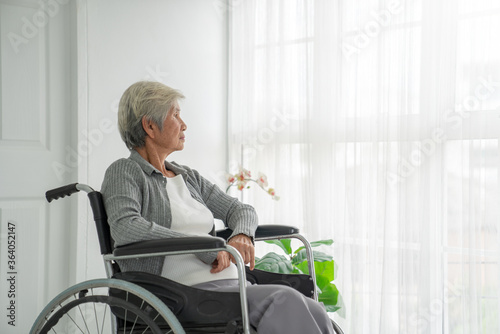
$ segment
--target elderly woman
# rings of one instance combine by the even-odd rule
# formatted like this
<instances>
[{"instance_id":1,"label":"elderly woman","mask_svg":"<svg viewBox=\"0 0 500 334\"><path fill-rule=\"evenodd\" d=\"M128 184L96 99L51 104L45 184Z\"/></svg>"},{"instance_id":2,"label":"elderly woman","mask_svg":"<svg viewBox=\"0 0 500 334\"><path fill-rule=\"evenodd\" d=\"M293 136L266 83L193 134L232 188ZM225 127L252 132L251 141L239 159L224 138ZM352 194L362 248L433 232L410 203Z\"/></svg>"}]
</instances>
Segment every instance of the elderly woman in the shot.
<instances>
[{"instance_id":1,"label":"elderly woman","mask_svg":"<svg viewBox=\"0 0 500 334\"><path fill-rule=\"evenodd\" d=\"M196 235L208 235L212 230L214 218L220 219L234 231L227 243L240 252L245 263L254 268L254 250L253 239L257 224L257 216L254 209L227 195L200 175L196 170L166 160L169 154L184 149L186 125L182 119L179 101L185 97L179 92L158 82L137 82L127 89L120 100L118 118L120 134L131 153L129 158L117 160L107 169L101 191L103 195L112 236L117 246L150 239L172 238ZM247 285L250 322L260 334L297 333L333 333L332 325L322 304L316 302L285 286ZM169 279L201 289L223 291L238 291L237 271L228 252L222 251L217 253L208 253L126 260L119 262L122 271L141 271L163 276Z\"/></svg>"}]
</instances>

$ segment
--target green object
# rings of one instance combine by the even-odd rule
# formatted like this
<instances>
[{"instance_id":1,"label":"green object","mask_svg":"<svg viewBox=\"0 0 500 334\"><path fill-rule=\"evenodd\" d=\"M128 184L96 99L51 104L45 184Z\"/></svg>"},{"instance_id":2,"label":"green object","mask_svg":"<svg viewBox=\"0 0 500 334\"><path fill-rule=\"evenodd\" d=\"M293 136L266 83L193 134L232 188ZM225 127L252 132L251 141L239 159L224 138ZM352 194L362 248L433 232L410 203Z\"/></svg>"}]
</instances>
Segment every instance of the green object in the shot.
<instances>
[{"instance_id":1,"label":"green object","mask_svg":"<svg viewBox=\"0 0 500 334\"><path fill-rule=\"evenodd\" d=\"M282 249L286 256L278 254L274 252L269 252L261 258L256 258L255 268L266 271L285 274L309 274L306 251L303 246L293 250L291 246L291 239L276 240L264 241L267 243L276 245ZM313 251L314 263L316 278L316 282L318 293L318 300L324 304L327 312L337 312L340 316L345 317L345 310L342 298L337 288L333 282L335 277L336 265L331 255L318 251ZM322 245L329 246L333 244L333 240L330 239L311 242L311 247L316 247Z\"/></svg>"}]
</instances>

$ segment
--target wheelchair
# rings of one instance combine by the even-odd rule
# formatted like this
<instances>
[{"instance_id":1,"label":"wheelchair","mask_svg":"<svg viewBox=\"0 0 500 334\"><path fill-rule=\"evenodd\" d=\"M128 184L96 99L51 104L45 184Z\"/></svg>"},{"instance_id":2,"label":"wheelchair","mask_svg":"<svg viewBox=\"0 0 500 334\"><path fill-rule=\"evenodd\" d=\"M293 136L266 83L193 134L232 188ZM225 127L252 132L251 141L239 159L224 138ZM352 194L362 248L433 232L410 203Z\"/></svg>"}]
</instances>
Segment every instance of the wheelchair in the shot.
<instances>
[{"instance_id":1,"label":"wheelchair","mask_svg":"<svg viewBox=\"0 0 500 334\"><path fill-rule=\"evenodd\" d=\"M309 297L317 300L317 295L311 245L295 227L276 225L264 225L257 228L255 241L288 238L300 239L306 248L310 275L297 274L289 275L266 272L255 269L251 272L244 264L238 251L226 243L226 239L232 234L232 230L212 231L213 236L207 236L150 240L113 248L109 227L101 193L84 184L75 183L47 191L46 199L50 202L83 190L87 193L96 226L100 250L103 257L107 278L86 281L75 285L60 293L44 308L35 321L29 334L64 333L173 333L177 334L192 333L257 333L249 323L248 309L246 299L246 282L261 284L284 284L292 287ZM120 260L203 252L216 252L222 250L227 251L235 258L239 277L239 293L207 291L184 285L159 276L141 272L121 272L116 261ZM335 333L344 334L339 326L332 320Z\"/></svg>"}]
</instances>

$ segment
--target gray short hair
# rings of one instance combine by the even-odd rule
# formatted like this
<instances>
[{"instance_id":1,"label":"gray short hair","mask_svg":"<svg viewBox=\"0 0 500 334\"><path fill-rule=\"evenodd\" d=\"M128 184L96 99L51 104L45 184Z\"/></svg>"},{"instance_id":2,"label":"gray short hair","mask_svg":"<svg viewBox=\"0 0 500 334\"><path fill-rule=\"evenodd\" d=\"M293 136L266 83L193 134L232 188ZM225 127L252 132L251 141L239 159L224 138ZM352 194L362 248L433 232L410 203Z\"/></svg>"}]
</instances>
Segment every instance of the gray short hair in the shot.
<instances>
[{"instance_id":1,"label":"gray short hair","mask_svg":"<svg viewBox=\"0 0 500 334\"><path fill-rule=\"evenodd\" d=\"M118 123L120 134L127 147L131 150L134 148L143 147L145 144L146 133L143 128L142 123L142 118L145 117L158 125L161 131L168 112L175 102L185 97L181 92L180 92L159 82L145 81L140 81L131 85L123 94L119 102L118 115Z\"/></svg>"}]
</instances>

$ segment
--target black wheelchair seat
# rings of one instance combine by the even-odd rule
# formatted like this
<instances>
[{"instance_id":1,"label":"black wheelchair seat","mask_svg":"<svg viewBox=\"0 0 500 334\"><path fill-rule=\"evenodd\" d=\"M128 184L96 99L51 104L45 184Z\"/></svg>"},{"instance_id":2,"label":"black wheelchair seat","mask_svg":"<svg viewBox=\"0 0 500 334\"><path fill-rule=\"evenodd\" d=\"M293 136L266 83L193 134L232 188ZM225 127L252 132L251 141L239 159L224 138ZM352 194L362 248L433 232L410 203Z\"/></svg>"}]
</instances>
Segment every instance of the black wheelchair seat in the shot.
<instances>
[{"instance_id":1,"label":"black wheelchair seat","mask_svg":"<svg viewBox=\"0 0 500 334\"><path fill-rule=\"evenodd\" d=\"M241 321L240 297L238 292L218 292L203 290L184 285L160 276L142 272L121 272L114 275L113 278L124 280L138 285L148 290L158 297L164 302L184 326L190 328L201 326L226 326L228 322L237 321ZM111 290L110 295L121 298L125 298L123 291L119 290L115 291Z\"/></svg>"}]
</instances>

